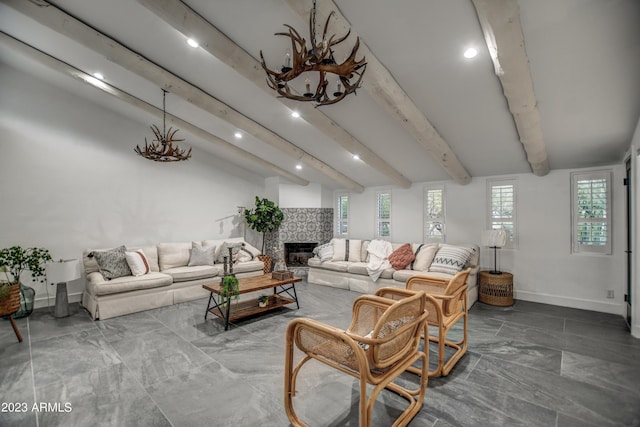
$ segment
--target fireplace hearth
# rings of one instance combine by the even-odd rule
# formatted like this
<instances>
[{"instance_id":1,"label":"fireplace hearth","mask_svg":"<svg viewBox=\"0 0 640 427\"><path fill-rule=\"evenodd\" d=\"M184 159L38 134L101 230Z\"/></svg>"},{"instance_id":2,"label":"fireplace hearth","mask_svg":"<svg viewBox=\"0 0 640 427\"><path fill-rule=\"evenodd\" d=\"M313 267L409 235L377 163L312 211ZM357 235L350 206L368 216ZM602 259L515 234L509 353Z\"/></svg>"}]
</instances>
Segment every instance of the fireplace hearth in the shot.
<instances>
[{"instance_id":1,"label":"fireplace hearth","mask_svg":"<svg viewBox=\"0 0 640 427\"><path fill-rule=\"evenodd\" d=\"M308 259L313 258L313 249L319 244L315 242L289 243L285 242L284 245L284 257L287 267L304 267L308 266Z\"/></svg>"}]
</instances>

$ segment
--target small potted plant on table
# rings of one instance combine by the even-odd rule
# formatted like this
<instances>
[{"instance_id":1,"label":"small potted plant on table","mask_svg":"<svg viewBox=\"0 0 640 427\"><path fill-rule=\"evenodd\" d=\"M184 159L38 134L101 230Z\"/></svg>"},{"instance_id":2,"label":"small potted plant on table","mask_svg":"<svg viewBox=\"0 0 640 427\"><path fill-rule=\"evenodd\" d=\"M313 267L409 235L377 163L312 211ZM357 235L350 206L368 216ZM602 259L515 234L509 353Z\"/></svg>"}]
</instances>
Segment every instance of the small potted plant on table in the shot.
<instances>
[{"instance_id":1,"label":"small potted plant on table","mask_svg":"<svg viewBox=\"0 0 640 427\"><path fill-rule=\"evenodd\" d=\"M269 296L267 295L261 295L258 299L258 301L259 307L263 308L267 306L269 302Z\"/></svg>"}]
</instances>

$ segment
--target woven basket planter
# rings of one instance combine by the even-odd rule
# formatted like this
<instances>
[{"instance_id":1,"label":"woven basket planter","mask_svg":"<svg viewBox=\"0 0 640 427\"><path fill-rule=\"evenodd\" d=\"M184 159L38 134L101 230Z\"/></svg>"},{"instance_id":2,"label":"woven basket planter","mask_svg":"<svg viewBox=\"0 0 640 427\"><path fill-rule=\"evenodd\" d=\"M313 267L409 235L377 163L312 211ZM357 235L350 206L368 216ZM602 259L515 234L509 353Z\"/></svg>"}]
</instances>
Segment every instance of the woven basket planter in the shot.
<instances>
[{"instance_id":1,"label":"woven basket planter","mask_svg":"<svg viewBox=\"0 0 640 427\"><path fill-rule=\"evenodd\" d=\"M11 315L17 312L20 308L20 284L16 284L9 287L9 292L8 296L0 301L0 317L3 317Z\"/></svg>"},{"instance_id":2,"label":"woven basket planter","mask_svg":"<svg viewBox=\"0 0 640 427\"><path fill-rule=\"evenodd\" d=\"M263 270L264 274L270 273L272 268L272 257L269 255L258 255L257 258L262 261L263 261L264 265L264 266Z\"/></svg>"}]
</instances>

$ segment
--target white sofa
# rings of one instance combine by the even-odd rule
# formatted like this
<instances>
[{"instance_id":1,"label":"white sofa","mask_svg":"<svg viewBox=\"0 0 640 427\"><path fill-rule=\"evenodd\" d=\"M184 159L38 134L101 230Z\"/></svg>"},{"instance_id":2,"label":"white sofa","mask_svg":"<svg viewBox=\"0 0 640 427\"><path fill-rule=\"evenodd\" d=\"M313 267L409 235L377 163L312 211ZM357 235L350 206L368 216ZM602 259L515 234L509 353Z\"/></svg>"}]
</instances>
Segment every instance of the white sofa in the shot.
<instances>
[{"instance_id":1,"label":"white sofa","mask_svg":"<svg viewBox=\"0 0 640 427\"><path fill-rule=\"evenodd\" d=\"M352 261L336 260L328 260L322 261L318 255L309 260L308 283L335 287L363 293L373 294L381 287L390 286L404 288L407 279L415 275L443 279L450 279L454 275L442 272L430 271L432 260L428 262L426 269L415 270L413 263L403 269L388 268L384 270L378 279L374 282L367 272L368 261L366 247L368 241L361 239L361 244L360 259L355 262L351 256ZM477 283L477 277L480 269L479 265L480 247L475 244L458 244L453 246L469 248L471 252L466 268L472 269L468 278L468 299L470 307L477 299L478 294ZM391 243L392 249L395 250L406 243ZM421 246L425 247L425 245L415 243L411 245L414 252Z\"/></svg>"},{"instance_id":2,"label":"white sofa","mask_svg":"<svg viewBox=\"0 0 640 427\"><path fill-rule=\"evenodd\" d=\"M155 246L127 247L130 251L141 249L147 258L150 272L139 276L125 276L107 280L101 272L97 262L91 253L105 249L86 249L83 253L83 260L87 283L82 299L82 304L90 313L93 319L104 319L206 297L210 294L202 288L203 284L212 282L214 278L223 276L223 264L216 262L213 266L207 265L188 266L191 255L192 242L182 242L180 243L161 243ZM224 243L244 243L243 247L251 254L250 259L235 263L232 270L239 277L257 276L263 274L264 263L255 257L261 252L240 238L228 238L217 240L207 240L200 242L203 247L216 246L214 259L217 259Z\"/></svg>"}]
</instances>

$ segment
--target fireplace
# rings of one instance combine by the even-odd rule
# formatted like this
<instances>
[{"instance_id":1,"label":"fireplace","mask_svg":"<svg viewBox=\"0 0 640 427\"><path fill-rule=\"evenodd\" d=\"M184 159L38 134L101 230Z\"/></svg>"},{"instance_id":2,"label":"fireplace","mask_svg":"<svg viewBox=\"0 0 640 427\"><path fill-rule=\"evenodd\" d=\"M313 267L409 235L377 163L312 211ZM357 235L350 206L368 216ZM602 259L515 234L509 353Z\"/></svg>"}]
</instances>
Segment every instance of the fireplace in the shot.
<instances>
[{"instance_id":1,"label":"fireplace","mask_svg":"<svg viewBox=\"0 0 640 427\"><path fill-rule=\"evenodd\" d=\"M308 264L308 259L313 257L313 249L319 244L316 242L290 243L284 242L284 257L287 267L306 267Z\"/></svg>"}]
</instances>

